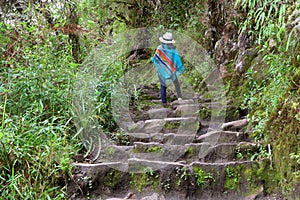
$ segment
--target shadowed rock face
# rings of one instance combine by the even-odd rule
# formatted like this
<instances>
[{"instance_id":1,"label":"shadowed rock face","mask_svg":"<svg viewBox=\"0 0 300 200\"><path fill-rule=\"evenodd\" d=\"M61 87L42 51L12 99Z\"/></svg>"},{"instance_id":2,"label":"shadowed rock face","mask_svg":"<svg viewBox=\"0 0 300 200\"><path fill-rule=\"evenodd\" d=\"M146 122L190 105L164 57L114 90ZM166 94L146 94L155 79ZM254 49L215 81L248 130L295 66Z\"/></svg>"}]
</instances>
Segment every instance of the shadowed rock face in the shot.
<instances>
[{"instance_id":1,"label":"shadowed rock face","mask_svg":"<svg viewBox=\"0 0 300 200\"><path fill-rule=\"evenodd\" d=\"M207 118L199 116L199 110L204 107L209 110L215 107L216 103L200 96L196 99L187 99L181 102L173 101L166 107L161 106L159 99L152 99L149 107L149 98L145 98L147 103L140 105L142 109L138 115L136 113L133 123L126 125L131 141L128 146L115 144L103 145L102 153L94 163L82 162L74 162L74 171L73 179L70 183L70 199L85 199L88 194L95 199L141 199L148 200L181 199L239 199L244 198L253 199L253 196L246 197L249 193L256 197L259 192L260 184L255 172L260 166L259 162L250 161L248 153L257 151L257 147L243 130L249 122L243 119L221 124L219 129L214 129L208 124L215 124ZM145 87L142 95L147 95L148 91L152 93L158 93L156 85L152 87Z\"/></svg>"}]
</instances>

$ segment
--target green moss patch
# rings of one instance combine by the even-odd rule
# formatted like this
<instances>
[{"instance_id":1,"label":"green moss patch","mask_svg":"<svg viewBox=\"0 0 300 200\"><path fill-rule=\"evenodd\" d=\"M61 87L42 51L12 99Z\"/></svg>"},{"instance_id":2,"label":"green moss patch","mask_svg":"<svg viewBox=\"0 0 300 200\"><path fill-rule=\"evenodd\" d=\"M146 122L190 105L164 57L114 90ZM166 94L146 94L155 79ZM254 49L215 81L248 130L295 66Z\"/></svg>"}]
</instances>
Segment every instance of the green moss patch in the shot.
<instances>
[{"instance_id":1,"label":"green moss patch","mask_svg":"<svg viewBox=\"0 0 300 200\"><path fill-rule=\"evenodd\" d=\"M138 191L139 192L140 192L149 187L154 190L159 190L160 181L159 180L159 174L149 167L146 167L142 169L143 173L137 173L131 172L129 173L130 177L130 185L132 188L133 189Z\"/></svg>"}]
</instances>

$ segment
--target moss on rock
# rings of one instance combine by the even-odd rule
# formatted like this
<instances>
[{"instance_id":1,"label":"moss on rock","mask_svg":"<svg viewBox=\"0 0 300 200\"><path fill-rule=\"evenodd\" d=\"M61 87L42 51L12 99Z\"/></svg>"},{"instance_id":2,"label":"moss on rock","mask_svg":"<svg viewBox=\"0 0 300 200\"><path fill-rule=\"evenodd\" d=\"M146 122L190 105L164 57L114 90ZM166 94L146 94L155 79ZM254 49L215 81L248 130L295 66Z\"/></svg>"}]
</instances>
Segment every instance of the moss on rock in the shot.
<instances>
[{"instance_id":1,"label":"moss on rock","mask_svg":"<svg viewBox=\"0 0 300 200\"><path fill-rule=\"evenodd\" d=\"M297 161L290 158L292 153L297 153L300 151L299 147L300 129L300 121L297 115L299 115L300 109L299 103L300 99L299 95L300 93L300 88L296 91L292 91L287 92L285 96L281 100L276 110L271 117L265 128L268 133L268 143L270 143L273 148L273 164L275 172L275 176L274 177L277 184L275 185L279 188L282 188L284 193L290 193L295 178L294 174L297 169L299 170L299 163L295 162Z\"/></svg>"}]
</instances>

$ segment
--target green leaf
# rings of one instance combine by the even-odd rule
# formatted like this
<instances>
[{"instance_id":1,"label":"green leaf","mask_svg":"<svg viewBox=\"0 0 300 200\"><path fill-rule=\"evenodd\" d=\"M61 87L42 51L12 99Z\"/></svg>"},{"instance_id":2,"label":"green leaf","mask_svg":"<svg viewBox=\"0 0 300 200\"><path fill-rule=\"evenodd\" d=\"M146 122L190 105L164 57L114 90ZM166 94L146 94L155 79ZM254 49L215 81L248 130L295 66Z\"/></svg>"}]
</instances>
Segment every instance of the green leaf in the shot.
<instances>
[{"instance_id":1,"label":"green leaf","mask_svg":"<svg viewBox=\"0 0 300 200\"><path fill-rule=\"evenodd\" d=\"M76 68L80 65L79 64L71 62L72 63L70 63L67 65L72 68Z\"/></svg>"},{"instance_id":2,"label":"green leaf","mask_svg":"<svg viewBox=\"0 0 300 200\"><path fill-rule=\"evenodd\" d=\"M282 24L283 26L284 20L286 9L286 5L284 4L282 5L281 6L279 12L278 23L281 27Z\"/></svg>"},{"instance_id":3,"label":"green leaf","mask_svg":"<svg viewBox=\"0 0 300 200\"><path fill-rule=\"evenodd\" d=\"M295 28L293 28L291 32L289 34L286 46L285 50L288 51L290 44L292 36L295 30Z\"/></svg>"}]
</instances>

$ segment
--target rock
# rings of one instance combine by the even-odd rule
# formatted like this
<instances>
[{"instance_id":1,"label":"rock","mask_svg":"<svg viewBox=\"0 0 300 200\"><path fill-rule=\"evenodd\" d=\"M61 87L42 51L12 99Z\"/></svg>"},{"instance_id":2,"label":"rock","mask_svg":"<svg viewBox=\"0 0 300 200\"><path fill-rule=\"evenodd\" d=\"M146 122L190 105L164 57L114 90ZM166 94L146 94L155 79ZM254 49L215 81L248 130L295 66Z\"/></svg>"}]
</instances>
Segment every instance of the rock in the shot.
<instances>
[{"instance_id":1,"label":"rock","mask_svg":"<svg viewBox=\"0 0 300 200\"><path fill-rule=\"evenodd\" d=\"M254 161L233 161L218 163L211 163L201 162L195 161L190 164L190 166L202 166L203 168L208 167L223 167L232 166L243 165L247 165L251 166L253 164L258 164L258 162Z\"/></svg>"},{"instance_id":2,"label":"rock","mask_svg":"<svg viewBox=\"0 0 300 200\"><path fill-rule=\"evenodd\" d=\"M208 143L202 142L204 143L194 143L186 144L186 150L184 158L190 162L192 162L199 159L202 154L207 154L206 152L209 148L211 145Z\"/></svg>"},{"instance_id":3,"label":"rock","mask_svg":"<svg viewBox=\"0 0 300 200\"><path fill-rule=\"evenodd\" d=\"M244 52L241 54L239 54L237 59L235 63L235 70L239 73L241 74L245 72L250 68L252 60L254 59L257 54L258 50L255 48L251 48L253 49L248 49Z\"/></svg>"},{"instance_id":4,"label":"rock","mask_svg":"<svg viewBox=\"0 0 300 200\"><path fill-rule=\"evenodd\" d=\"M152 142L150 143L134 142L134 147L131 154L131 158L147 159L148 160L155 161L159 161L174 162L180 157L184 155L186 151L186 146L179 145L161 144Z\"/></svg>"},{"instance_id":5,"label":"rock","mask_svg":"<svg viewBox=\"0 0 300 200\"><path fill-rule=\"evenodd\" d=\"M142 132L149 133L156 133L161 131L163 127L163 126L165 123L164 119L153 119L149 120L146 120L144 125L143 130Z\"/></svg>"},{"instance_id":6,"label":"rock","mask_svg":"<svg viewBox=\"0 0 300 200\"><path fill-rule=\"evenodd\" d=\"M238 46L235 41L233 37L234 34L236 30L236 27L230 23L226 23L223 27L223 33L222 37L215 43L215 45L214 49L216 61L220 64L226 63L232 60L233 60L236 55L238 50Z\"/></svg>"},{"instance_id":7,"label":"rock","mask_svg":"<svg viewBox=\"0 0 300 200\"><path fill-rule=\"evenodd\" d=\"M103 145L101 149L101 153L98 160L99 160L102 162L126 162L129 157L129 153L133 147L131 146L126 146L108 145Z\"/></svg>"},{"instance_id":8,"label":"rock","mask_svg":"<svg viewBox=\"0 0 300 200\"><path fill-rule=\"evenodd\" d=\"M136 132L127 132L128 135L136 139L150 139L152 137L151 134L147 133L144 133L142 132L144 130L135 130L137 131L141 131L141 132L142 133Z\"/></svg>"},{"instance_id":9,"label":"rock","mask_svg":"<svg viewBox=\"0 0 300 200\"><path fill-rule=\"evenodd\" d=\"M151 141L156 142L160 142L161 143L162 142L164 137L163 133L154 133L150 134L150 137Z\"/></svg>"},{"instance_id":10,"label":"rock","mask_svg":"<svg viewBox=\"0 0 300 200\"><path fill-rule=\"evenodd\" d=\"M178 105L175 111L177 115L184 116L189 116L197 114L197 113L199 109L199 105L195 104L184 104L182 105Z\"/></svg>"},{"instance_id":11,"label":"rock","mask_svg":"<svg viewBox=\"0 0 300 200\"><path fill-rule=\"evenodd\" d=\"M162 169L168 166L175 169L177 167L185 167L186 165L175 162L162 161L158 161L148 160L137 158L130 158L129 160L128 158L129 168L130 166L130 171L139 173L140 172L144 173L145 172L140 170L146 167L151 167L153 170Z\"/></svg>"},{"instance_id":12,"label":"rock","mask_svg":"<svg viewBox=\"0 0 300 200\"><path fill-rule=\"evenodd\" d=\"M113 168L123 172L127 172L128 170L128 165L127 163L115 161L115 162L96 163L92 164L88 163L72 163L73 166L83 169L85 168L86 169L90 168L94 169L89 172L89 173L94 174L100 174L105 175L109 169Z\"/></svg>"},{"instance_id":13,"label":"rock","mask_svg":"<svg viewBox=\"0 0 300 200\"><path fill-rule=\"evenodd\" d=\"M197 118L195 117L180 117L176 118L165 118L164 121L167 122L173 122L182 121L193 122L197 121Z\"/></svg>"},{"instance_id":14,"label":"rock","mask_svg":"<svg viewBox=\"0 0 300 200\"><path fill-rule=\"evenodd\" d=\"M84 160L84 155L82 154L76 154L73 159L77 162L83 162Z\"/></svg>"},{"instance_id":15,"label":"rock","mask_svg":"<svg viewBox=\"0 0 300 200\"><path fill-rule=\"evenodd\" d=\"M179 145L183 145L188 144L194 142L195 138L195 134L191 135L185 134L177 134L172 133L168 134L165 134L164 141L164 143L168 144Z\"/></svg>"},{"instance_id":16,"label":"rock","mask_svg":"<svg viewBox=\"0 0 300 200\"><path fill-rule=\"evenodd\" d=\"M238 120L230 122L225 123L221 126L222 130L226 131L230 130L231 131L236 131L240 130L248 125L249 121L248 119L241 119L243 120Z\"/></svg>"},{"instance_id":17,"label":"rock","mask_svg":"<svg viewBox=\"0 0 300 200\"><path fill-rule=\"evenodd\" d=\"M199 159L201 159L201 161L210 162L218 162L223 161L221 162L232 160L235 154L235 152L237 144L223 143L225 144L218 144L214 146L208 148L206 152L200 152L199 155Z\"/></svg>"},{"instance_id":18,"label":"rock","mask_svg":"<svg viewBox=\"0 0 300 200\"><path fill-rule=\"evenodd\" d=\"M128 123L127 126L127 130L129 133L132 132L139 132L144 126L144 121L140 121L136 123Z\"/></svg>"},{"instance_id":19,"label":"rock","mask_svg":"<svg viewBox=\"0 0 300 200\"><path fill-rule=\"evenodd\" d=\"M162 119L167 117L168 116L168 112L169 114L172 110L168 108L160 108L156 109L151 109L147 111L147 112L151 119Z\"/></svg>"},{"instance_id":20,"label":"rock","mask_svg":"<svg viewBox=\"0 0 300 200\"><path fill-rule=\"evenodd\" d=\"M136 152L141 152L141 153L145 152L149 152L149 148L150 150L153 149L160 149L162 148L162 144L155 142L150 142L146 143L142 142L134 142L134 149L132 149Z\"/></svg>"},{"instance_id":21,"label":"rock","mask_svg":"<svg viewBox=\"0 0 300 200\"><path fill-rule=\"evenodd\" d=\"M255 193L248 196L242 199L245 200L254 200L259 198L263 196L263 193L264 189L262 185Z\"/></svg>"},{"instance_id":22,"label":"rock","mask_svg":"<svg viewBox=\"0 0 300 200\"><path fill-rule=\"evenodd\" d=\"M171 103L172 106L177 105L193 104L197 103L192 99L186 99L184 100L179 100L181 101L176 100Z\"/></svg>"},{"instance_id":23,"label":"rock","mask_svg":"<svg viewBox=\"0 0 300 200\"><path fill-rule=\"evenodd\" d=\"M165 200L165 198L164 197L159 195L160 194L154 193L150 196L146 196L140 199L141 200Z\"/></svg>"},{"instance_id":24,"label":"rock","mask_svg":"<svg viewBox=\"0 0 300 200\"><path fill-rule=\"evenodd\" d=\"M246 139L244 138L247 138L247 134L246 134L242 132L224 131L212 131L198 137L196 140L198 141L196 142L207 142L212 145L214 145L218 143L226 143L239 142Z\"/></svg>"}]
</instances>

